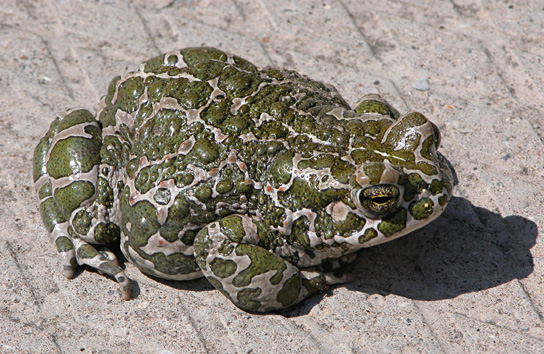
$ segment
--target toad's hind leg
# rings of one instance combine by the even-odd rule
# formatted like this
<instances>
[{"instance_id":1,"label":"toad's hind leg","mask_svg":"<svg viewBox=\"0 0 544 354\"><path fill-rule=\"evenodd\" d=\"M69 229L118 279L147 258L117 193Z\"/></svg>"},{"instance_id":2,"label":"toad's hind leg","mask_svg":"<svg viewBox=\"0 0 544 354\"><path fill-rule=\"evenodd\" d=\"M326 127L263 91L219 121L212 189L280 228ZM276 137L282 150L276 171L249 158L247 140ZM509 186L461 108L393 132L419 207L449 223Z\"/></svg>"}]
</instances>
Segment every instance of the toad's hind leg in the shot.
<instances>
[{"instance_id":1,"label":"toad's hind leg","mask_svg":"<svg viewBox=\"0 0 544 354\"><path fill-rule=\"evenodd\" d=\"M103 193L106 183L99 184L100 151L102 143L100 126L91 113L85 110L75 110L70 112L63 118L56 119L51 125L49 130L36 147L33 160L34 176L34 183L40 199L40 213L49 232L54 236L57 249L61 257L63 273L67 278L72 278L77 264L86 264L99 271L114 277L120 284L122 296L126 300L130 297L129 281L115 259L109 259L100 254L90 243L101 244L110 242L118 238L119 230L112 222L103 220L108 207L99 203L107 193Z\"/></svg>"},{"instance_id":2,"label":"toad's hind leg","mask_svg":"<svg viewBox=\"0 0 544 354\"><path fill-rule=\"evenodd\" d=\"M208 225L197 234L194 245L196 260L207 279L236 305L248 311L263 312L281 309L297 303L309 295L327 287L329 279L324 273L301 271L288 261L277 254L290 247L287 243L261 221L244 215L231 215ZM285 251L292 255L283 254L287 259L291 256L291 261L295 261L296 255L290 251ZM270 251L276 249L276 254Z\"/></svg>"}]
</instances>

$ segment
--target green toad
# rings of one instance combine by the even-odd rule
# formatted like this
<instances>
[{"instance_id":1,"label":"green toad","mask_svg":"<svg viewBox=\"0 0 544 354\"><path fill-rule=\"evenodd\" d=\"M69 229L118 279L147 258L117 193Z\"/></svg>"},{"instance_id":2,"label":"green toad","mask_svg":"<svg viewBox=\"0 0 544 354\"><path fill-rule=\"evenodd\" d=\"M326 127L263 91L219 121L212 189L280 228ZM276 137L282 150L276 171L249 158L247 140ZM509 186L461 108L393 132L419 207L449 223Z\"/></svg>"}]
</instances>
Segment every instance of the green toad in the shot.
<instances>
[{"instance_id":1,"label":"green toad","mask_svg":"<svg viewBox=\"0 0 544 354\"><path fill-rule=\"evenodd\" d=\"M34 179L44 223L55 239L66 278L72 278L76 265L87 265L118 280L123 298L130 299L130 282L111 251L94 246L118 241L126 258L144 273L164 279L189 280L203 276L236 305L248 311L263 312L287 307L330 285L348 280L349 276L334 276L335 267L353 260L356 250L395 239L431 222L445 209L452 192L452 172L437 149L440 141L438 128L417 111L401 115L377 95L366 95L355 109L351 109L334 88L289 70L260 69L245 60L213 48L189 48L149 59L135 72L113 79L96 115L82 109L71 110L62 118L56 118L34 152Z\"/></svg>"}]
</instances>

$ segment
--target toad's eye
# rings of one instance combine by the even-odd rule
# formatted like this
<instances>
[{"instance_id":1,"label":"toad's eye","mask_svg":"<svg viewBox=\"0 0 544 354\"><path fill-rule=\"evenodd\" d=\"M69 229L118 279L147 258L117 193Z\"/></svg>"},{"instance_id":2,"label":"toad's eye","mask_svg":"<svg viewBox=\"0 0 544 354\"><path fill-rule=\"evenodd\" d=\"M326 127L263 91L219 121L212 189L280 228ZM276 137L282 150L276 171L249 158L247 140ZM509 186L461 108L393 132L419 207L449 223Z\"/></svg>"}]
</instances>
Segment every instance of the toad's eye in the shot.
<instances>
[{"instance_id":1,"label":"toad's eye","mask_svg":"<svg viewBox=\"0 0 544 354\"><path fill-rule=\"evenodd\" d=\"M370 186L359 191L358 198L360 205L369 216L382 216L388 214L397 208L400 195L398 187L388 184L382 184L378 185Z\"/></svg>"}]
</instances>

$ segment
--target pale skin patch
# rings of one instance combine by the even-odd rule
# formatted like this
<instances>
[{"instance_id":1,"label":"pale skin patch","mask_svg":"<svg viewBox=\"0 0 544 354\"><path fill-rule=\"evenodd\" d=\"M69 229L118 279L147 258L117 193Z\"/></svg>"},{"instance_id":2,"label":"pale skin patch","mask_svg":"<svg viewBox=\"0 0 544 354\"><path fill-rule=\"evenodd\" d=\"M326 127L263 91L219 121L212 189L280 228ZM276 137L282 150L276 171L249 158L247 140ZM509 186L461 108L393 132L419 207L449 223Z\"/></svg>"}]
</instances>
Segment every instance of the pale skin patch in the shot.
<instances>
[{"instance_id":1,"label":"pale skin patch","mask_svg":"<svg viewBox=\"0 0 544 354\"><path fill-rule=\"evenodd\" d=\"M351 210L351 208L345 204L341 202L338 202L333 205L332 210L331 217L332 215L333 220L338 222L340 221L344 221Z\"/></svg>"}]
</instances>

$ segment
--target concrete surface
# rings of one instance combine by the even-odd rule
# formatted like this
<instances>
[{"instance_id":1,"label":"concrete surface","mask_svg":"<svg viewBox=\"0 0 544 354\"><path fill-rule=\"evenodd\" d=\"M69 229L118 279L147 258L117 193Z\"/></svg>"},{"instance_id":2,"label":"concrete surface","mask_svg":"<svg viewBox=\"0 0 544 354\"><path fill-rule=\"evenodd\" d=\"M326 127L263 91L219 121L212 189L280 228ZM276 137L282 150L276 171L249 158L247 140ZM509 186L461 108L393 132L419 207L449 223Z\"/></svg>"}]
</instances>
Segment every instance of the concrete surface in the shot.
<instances>
[{"instance_id":1,"label":"concrete surface","mask_svg":"<svg viewBox=\"0 0 544 354\"><path fill-rule=\"evenodd\" d=\"M544 6L540 0L433 0L358 0L293 1L271 0L174 1L0 0L0 353L434 353L544 353L544 233L544 117ZM165 51L198 45L212 45L238 54L262 66L271 65L294 69L320 80L333 83L351 104L368 91L381 93L401 111L420 110L439 126L443 134L442 150L456 170L459 182L454 198L443 216L427 227L396 241L360 252L355 282L338 286L284 313L261 316L241 312L203 280L184 283L158 282L139 273L132 264L126 265L136 296L131 302L120 302L115 282L86 269L69 281L62 276L54 247L39 218L36 196L31 185L31 156L35 145L55 115L70 107L94 107L112 76L137 68L137 63ZM427 79L430 90L414 90Z\"/></svg>"}]
</instances>

